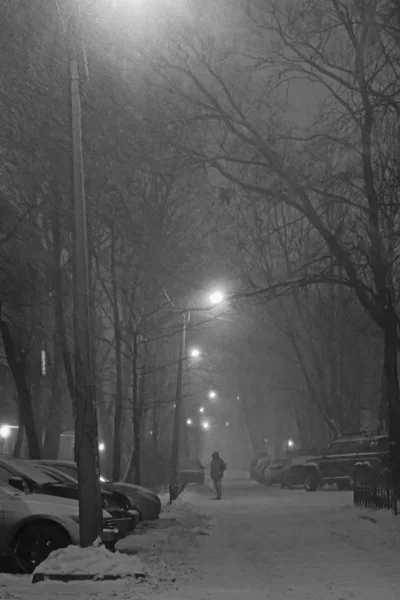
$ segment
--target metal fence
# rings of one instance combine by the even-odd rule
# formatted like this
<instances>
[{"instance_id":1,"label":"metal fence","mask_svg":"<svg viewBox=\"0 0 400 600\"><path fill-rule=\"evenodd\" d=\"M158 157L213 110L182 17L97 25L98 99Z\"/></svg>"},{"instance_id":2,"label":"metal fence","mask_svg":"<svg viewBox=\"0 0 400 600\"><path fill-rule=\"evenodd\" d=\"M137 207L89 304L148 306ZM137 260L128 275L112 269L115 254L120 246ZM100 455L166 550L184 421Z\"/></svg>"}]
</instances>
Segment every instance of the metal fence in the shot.
<instances>
[{"instance_id":1,"label":"metal fence","mask_svg":"<svg viewBox=\"0 0 400 600\"><path fill-rule=\"evenodd\" d=\"M358 506L364 506L369 508L390 510L395 508L396 504L394 501L394 494L391 488L375 485L363 484L354 488L353 495L354 503Z\"/></svg>"},{"instance_id":2,"label":"metal fence","mask_svg":"<svg viewBox=\"0 0 400 600\"><path fill-rule=\"evenodd\" d=\"M379 510L393 510L394 514L397 514L397 499L398 495L395 488L392 484L389 468L385 468L379 472L366 468L358 471L358 477L355 477L353 492L353 496L354 504L358 506L363 506Z\"/></svg>"}]
</instances>

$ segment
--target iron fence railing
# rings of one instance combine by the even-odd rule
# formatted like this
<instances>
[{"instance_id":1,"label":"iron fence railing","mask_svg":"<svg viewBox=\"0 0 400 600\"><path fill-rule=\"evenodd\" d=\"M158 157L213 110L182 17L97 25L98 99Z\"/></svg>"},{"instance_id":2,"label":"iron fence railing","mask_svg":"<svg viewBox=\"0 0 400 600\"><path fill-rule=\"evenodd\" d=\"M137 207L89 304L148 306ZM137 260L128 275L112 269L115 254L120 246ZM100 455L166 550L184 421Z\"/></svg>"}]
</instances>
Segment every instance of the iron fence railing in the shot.
<instances>
[{"instance_id":1,"label":"iron fence railing","mask_svg":"<svg viewBox=\"0 0 400 600\"><path fill-rule=\"evenodd\" d=\"M389 468L384 468L379 472L371 469L366 466L362 469L361 465L357 470L357 474L355 478L353 492L353 500L355 505L380 510L391 510L397 515L397 506L398 492L393 485Z\"/></svg>"},{"instance_id":2,"label":"iron fence railing","mask_svg":"<svg viewBox=\"0 0 400 600\"><path fill-rule=\"evenodd\" d=\"M383 509L390 510L395 508L396 504L394 501L394 490L390 488L379 485L362 484L354 487L353 496L354 504L358 506L364 506L368 508L373 508L379 510Z\"/></svg>"}]
</instances>

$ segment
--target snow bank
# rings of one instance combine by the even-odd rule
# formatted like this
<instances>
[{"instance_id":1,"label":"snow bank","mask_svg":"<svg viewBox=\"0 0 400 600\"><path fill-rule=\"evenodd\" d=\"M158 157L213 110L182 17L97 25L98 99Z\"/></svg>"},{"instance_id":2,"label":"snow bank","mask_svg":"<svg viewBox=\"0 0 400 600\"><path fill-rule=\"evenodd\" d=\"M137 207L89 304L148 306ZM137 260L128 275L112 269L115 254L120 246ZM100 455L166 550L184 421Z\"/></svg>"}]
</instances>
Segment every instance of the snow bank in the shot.
<instances>
[{"instance_id":1,"label":"snow bank","mask_svg":"<svg viewBox=\"0 0 400 600\"><path fill-rule=\"evenodd\" d=\"M100 580L106 577L121 578L143 576L147 575L148 571L139 558L117 552L113 553L109 551L104 547L96 547L82 548L75 546L70 546L51 553L48 558L35 569L33 576L38 575L50 576L51 575L74 576L89 576L96 580Z\"/></svg>"}]
</instances>

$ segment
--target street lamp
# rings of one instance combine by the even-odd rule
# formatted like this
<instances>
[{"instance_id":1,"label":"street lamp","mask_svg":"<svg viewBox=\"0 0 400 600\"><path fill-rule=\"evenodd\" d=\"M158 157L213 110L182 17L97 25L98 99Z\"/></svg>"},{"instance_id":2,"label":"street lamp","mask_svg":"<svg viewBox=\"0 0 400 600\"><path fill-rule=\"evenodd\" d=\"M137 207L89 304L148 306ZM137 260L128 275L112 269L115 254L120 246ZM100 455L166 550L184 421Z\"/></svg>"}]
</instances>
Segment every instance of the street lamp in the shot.
<instances>
[{"instance_id":1,"label":"street lamp","mask_svg":"<svg viewBox=\"0 0 400 600\"><path fill-rule=\"evenodd\" d=\"M201 425L203 429L207 430L208 428L209 430L210 425L208 421L202 421Z\"/></svg>"},{"instance_id":2,"label":"street lamp","mask_svg":"<svg viewBox=\"0 0 400 600\"><path fill-rule=\"evenodd\" d=\"M104 443L102 441L98 446L99 452L101 452L101 453L105 451L105 447L106 448Z\"/></svg>"},{"instance_id":3,"label":"street lamp","mask_svg":"<svg viewBox=\"0 0 400 600\"><path fill-rule=\"evenodd\" d=\"M194 348L190 350L190 355L192 358L196 358L200 357L201 353L200 349L198 348Z\"/></svg>"},{"instance_id":4,"label":"street lamp","mask_svg":"<svg viewBox=\"0 0 400 600\"><path fill-rule=\"evenodd\" d=\"M188 418L186 421L186 424L189 426L191 426L193 423L192 419Z\"/></svg>"},{"instance_id":5,"label":"street lamp","mask_svg":"<svg viewBox=\"0 0 400 600\"><path fill-rule=\"evenodd\" d=\"M200 407L199 410L200 413L204 413L204 409L205 411L204 407Z\"/></svg>"},{"instance_id":6,"label":"street lamp","mask_svg":"<svg viewBox=\"0 0 400 600\"><path fill-rule=\"evenodd\" d=\"M216 399L217 395L216 391L215 390L211 390L208 395L210 399Z\"/></svg>"},{"instance_id":7,"label":"street lamp","mask_svg":"<svg viewBox=\"0 0 400 600\"><path fill-rule=\"evenodd\" d=\"M211 294L209 298L212 305L216 305L220 303L224 300L225 296L224 295L221 291L217 290Z\"/></svg>"},{"instance_id":8,"label":"street lamp","mask_svg":"<svg viewBox=\"0 0 400 600\"><path fill-rule=\"evenodd\" d=\"M230 426L229 425L229 422L228 421L225 423L226 427Z\"/></svg>"},{"instance_id":9,"label":"street lamp","mask_svg":"<svg viewBox=\"0 0 400 600\"><path fill-rule=\"evenodd\" d=\"M293 448L294 446L294 441L290 439L289 439L287 443L287 444L289 448Z\"/></svg>"},{"instance_id":10,"label":"street lamp","mask_svg":"<svg viewBox=\"0 0 400 600\"><path fill-rule=\"evenodd\" d=\"M2 425L0 428L0 438L5 440L6 439L10 437L11 433L11 427L8 425Z\"/></svg>"}]
</instances>

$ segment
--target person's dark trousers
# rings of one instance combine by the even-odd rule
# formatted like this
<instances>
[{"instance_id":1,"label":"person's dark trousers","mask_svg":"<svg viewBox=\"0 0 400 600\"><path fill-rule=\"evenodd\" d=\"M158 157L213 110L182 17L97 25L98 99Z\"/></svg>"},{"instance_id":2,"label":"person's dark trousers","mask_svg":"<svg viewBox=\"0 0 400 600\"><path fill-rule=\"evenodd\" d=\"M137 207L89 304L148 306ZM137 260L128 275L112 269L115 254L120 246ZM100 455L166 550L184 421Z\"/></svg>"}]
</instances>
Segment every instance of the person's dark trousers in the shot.
<instances>
[{"instance_id":1,"label":"person's dark trousers","mask_svg":"<svg viewBox=\"0 0 400 600\"><path fill-rule=\"evenodd\" d=\"M217 499L221 499L222 495L222 480L220 479L214 479L213 481Z\"/></svg>"}]
</instances>

